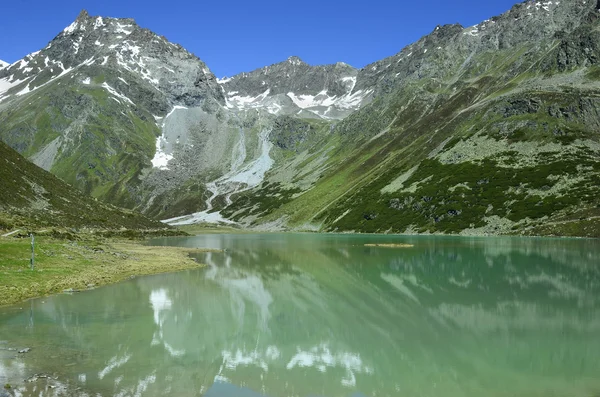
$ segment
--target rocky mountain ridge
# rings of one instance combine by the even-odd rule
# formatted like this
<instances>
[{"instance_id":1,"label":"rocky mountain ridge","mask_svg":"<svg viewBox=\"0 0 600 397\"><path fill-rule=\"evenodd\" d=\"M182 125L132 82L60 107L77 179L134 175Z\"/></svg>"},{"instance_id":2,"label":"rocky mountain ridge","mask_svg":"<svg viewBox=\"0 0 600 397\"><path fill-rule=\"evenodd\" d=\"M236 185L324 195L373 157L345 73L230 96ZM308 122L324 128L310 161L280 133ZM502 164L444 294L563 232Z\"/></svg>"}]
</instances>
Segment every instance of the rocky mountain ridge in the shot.
<instances>
[{"instance_id":1,"label":"rocky mountain ridge","mask_svg":"<svg viewBox=\"0 0 600 397\"><path fill-rule=\"evenodd\" d=\"M333 65L313 66L308 65L298 57L291 57L285 61L248 73L244 73L218 81L225 90L227 107L233 109L265 108L271 113L277 115L287 114L303 117L313 117L327 119L341 119L356 110L369 101L370 90L355 91L358 70L344 63L338 63Z\"/></svg>"},{"instance_id":2,"label":"rocky mountain ridge","mask_svg":"<svg viewBox=\"0 0 600 397\"><path fill-rule=\"evenodd\" d=\"M455 233L551 233L540 225L563 221L579 235L594 233L573 219L594 217L597 170L600 78L599 68L598 5L582 0L568 1L525 1L505 13L467 29L459 25L437 26L431 33L396 54L358 70L343 63L313 67L296 58L229 78L217 80L203 62L189 52L138 26L132 20L91 17L85 12L42 50L0 71L0 138L33 161L94 196L178 223L205 222L234 222L247 228Z\"/></svg>"}]
</instances>

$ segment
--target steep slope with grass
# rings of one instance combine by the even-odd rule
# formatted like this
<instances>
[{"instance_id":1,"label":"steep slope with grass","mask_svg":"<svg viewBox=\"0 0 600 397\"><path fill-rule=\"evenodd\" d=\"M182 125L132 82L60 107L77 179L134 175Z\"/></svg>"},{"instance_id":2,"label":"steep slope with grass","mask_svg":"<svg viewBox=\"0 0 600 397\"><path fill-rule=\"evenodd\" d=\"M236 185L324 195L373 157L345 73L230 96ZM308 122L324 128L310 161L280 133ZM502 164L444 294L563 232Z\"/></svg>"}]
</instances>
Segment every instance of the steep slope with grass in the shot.
<instances>
[{"instance_id":1,"label":"steep slope with grass","mask_svg":"<svg viewBox=\"0 0 600 397\"><path fill-rule=\"evenodd\" d=\"M48 170L84 192L119 205L133 208L141 202L137 190L141 183L142 170L151 169L154 161L160 163L160 156L156 159L157 143L164 120L175 107L197 106L207 100L223 103L223 94L214 76L202 61L181 47L139 26L131 19L93 17L83 11L74 22L60 33L44 48L5 68L0 70L0 136L4 142L44 169Z\"/></svg>"},{"instance_id":2,"label":"steep slope with grass","mask_svg":"<svg viewBox=\"0 0 600 397\"><path fill-rule=\"evenodd\" d=\"M0 141L0 229L8 230L16 228L41 229L47 227L67 228L126 229L165 229L165 225L149 219L138 213L129 210L125 210L105 204L86 195L47 172L31 163L5 144Z\"/></svg>"}]
</instances>

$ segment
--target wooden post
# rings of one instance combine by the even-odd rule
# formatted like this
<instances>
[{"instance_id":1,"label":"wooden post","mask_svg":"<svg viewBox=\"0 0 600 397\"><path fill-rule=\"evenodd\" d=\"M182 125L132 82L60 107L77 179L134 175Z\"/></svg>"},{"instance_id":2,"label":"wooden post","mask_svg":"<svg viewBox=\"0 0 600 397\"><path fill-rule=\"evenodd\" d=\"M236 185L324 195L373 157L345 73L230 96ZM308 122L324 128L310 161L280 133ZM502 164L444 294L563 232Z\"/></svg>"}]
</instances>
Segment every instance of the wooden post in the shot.
<instances>
[{"instance_id":1,"label":"wooden post","mask_svg":"<svg viewBox=\"0 0 600 397\"><path fill-rule=\"evenodd\" d=\"M31 252L30 267L33 272L35 264L35 260L34 241L34 237L33 233L30 234L31 238Z\"/></svg>"}]
</instances>

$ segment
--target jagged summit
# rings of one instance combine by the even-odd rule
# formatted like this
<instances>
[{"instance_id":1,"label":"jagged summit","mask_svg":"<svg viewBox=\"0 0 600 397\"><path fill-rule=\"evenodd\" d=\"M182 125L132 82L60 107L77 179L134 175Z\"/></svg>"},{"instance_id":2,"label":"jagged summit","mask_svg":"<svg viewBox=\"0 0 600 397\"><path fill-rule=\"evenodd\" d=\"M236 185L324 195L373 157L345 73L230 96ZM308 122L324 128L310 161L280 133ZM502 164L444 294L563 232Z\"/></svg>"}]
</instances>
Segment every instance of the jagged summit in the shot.
<instances>
[{"instance_id":1,"label":"jagged summit","mask_svg":"<svg viewBox=\"0 0 600 397\"><path fill-rule=\"evenodd\" d=\"M0 69L4 68L10 64L2 60L0 60Z\"/></svg>"},{"instance_id":2,"label":"jagged summit","mask_svg":"<svg viewBox=\"0 0 600 397\"><path fill-rule=\"evenodd\" d=\"M28 158L46 170L53 170L66 181L86 192L97 196L107 192L112 202L131 207L135 205L132 186L138 186L140 170L151 167L157 139L168 115L175 109L199 107L203 105L216 107L225 105L223 93L213 74L203 61L180 46L170 42L165 38L137 25L133 19L111 18L90 15L84 11L43 48L0 70L0 119L7 134L1 137L5 142L18 151L28 150ZM20 107L22 103L29 106L24 117L33 117L39 120L24 124L5 110ZM46 136L30 147L36 136ZM127 190L118 190L125 184L129 184ZM5 126L17 122L21 127Z\"/></svg>"},{"instance_id":3,"label":"jagged summit","mask_svg":"<svg viewBox=\"0 0 600 397\"><path fill-rule=\"evenodd\" d=\"M0 70L0 78L8 78L9 89L4 92L3 96L23 94L33 91L56 79L69 75L69 79L77 76L80 81L93 83L94 75L103 75L106 81L100 83L111 87L113 94L128 103L138 102L130 96L137 96L140 92L131 92L134 87L121 81L139 80L145 90L154 90L152 111L156 114L163 114L173 106L196 106L207 98L213 98L220 103L224 103L223 95L214 76L205 63L179 45L169 42L165 38L138 26L133 19L93 17L83 10L72 24L68 26L42 50L29 55L11 67ZM111 72L99 72L98 68L109 70ZM161 93L158 97L156 91Z\"/></svg>"},{"instance_id":4,"label":"jagged summit","mask_svg":"<svg viewBox=\"0 0 600 397\"><path fill-rule=\"evenodd\" d=\"M90 17L89 13L84 9L82 9L78 15L76 19L77 20L82 20L86 19Z\"/></svg>"},{"instance_id":5,"label":"jagged summit","mask_svg":"<svg viewBox=\"0 0 600 397\"><path fill-rule=\"evenodd\" d=\"M287 60L287 62L293 65L307 65L300 57L296 56L290 56Z\"/></svg>"}]
</instances>

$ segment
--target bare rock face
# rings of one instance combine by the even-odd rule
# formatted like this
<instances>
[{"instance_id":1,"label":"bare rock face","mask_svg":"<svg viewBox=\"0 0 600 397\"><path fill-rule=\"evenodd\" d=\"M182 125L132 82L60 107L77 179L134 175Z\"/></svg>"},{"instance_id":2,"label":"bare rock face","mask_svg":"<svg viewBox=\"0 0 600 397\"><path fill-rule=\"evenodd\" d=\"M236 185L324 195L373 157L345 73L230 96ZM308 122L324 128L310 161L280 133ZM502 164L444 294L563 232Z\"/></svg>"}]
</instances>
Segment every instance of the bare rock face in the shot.
<instances>
[{"instance_id":1,"label":"bare rock face","mask_svg":"<svg viewBox=\"0 0 600 397\"><path fill-rule=\"evenodd\" d=\"M357 75L358 70L344 63L338 63L333 65L317 66L311 66L303 61L299 57L293 56L283 62L261 68L252 72L234 76L223 83L223 87L229 92L236 91L243 96L255 96L269 90L271 95L293 93L297 95L316 95L324 90L333 96L340 96L345 94L352 88L351 79Z\"/></svg>"}]
</instances>

